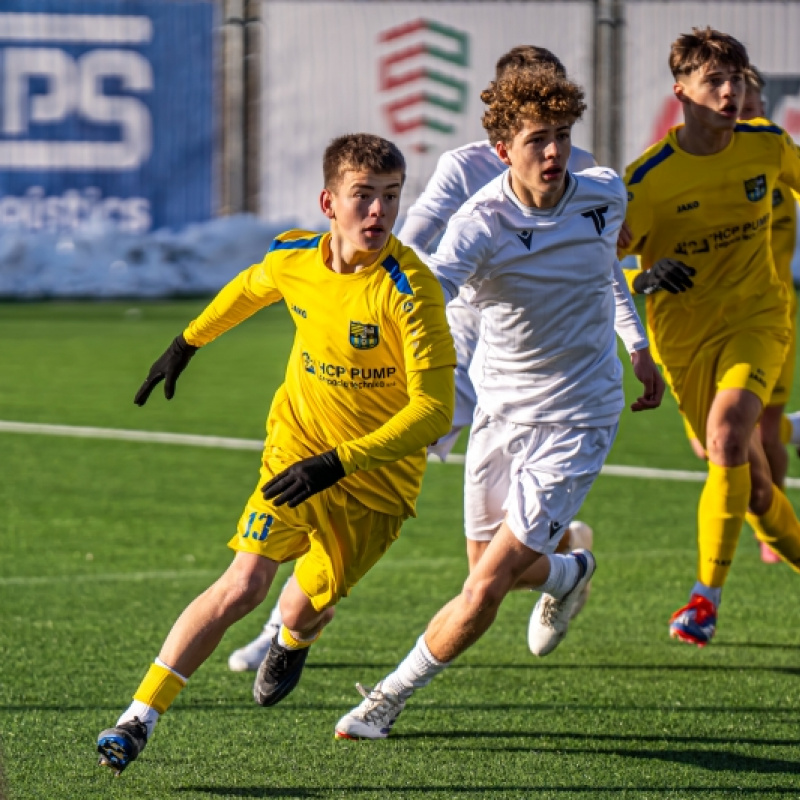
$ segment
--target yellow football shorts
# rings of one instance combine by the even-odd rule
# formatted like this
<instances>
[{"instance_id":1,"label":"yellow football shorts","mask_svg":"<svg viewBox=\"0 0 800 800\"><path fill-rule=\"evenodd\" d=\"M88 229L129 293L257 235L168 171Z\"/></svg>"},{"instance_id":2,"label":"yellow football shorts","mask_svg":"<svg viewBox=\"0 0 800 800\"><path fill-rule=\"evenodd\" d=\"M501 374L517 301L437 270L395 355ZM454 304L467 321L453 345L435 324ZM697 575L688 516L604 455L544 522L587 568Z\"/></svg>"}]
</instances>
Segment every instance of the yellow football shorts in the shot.
<instances>
[{"instance_id":1,"label":"yellow football shorts","mask_svg":"<svg viewBox=\"0 0 800 800\"><path fill-rule=\"evenodd\" d=\"M277 508L263 497L260 487L288 465L271 456L262 464L259 481L248 501L237 526L237 534L227 543L234 551L256 553L280 563L297 560L294 573L301 588L318 612L333 605L346 595L380 558L397 538L404 518L385 514L368 508L337 485L312 497L294 509L284 505Z\"/></svg>"},{"instance_id":2,"label":"yellow football shorts","mask_svg":"<svg viewBox=\"0 0 800 800\"><path fill-rule=\"evenodd\" d=\"M765 406L770 403L775 385L784 366L788 344L788 329L766 328L735 332L725 338L706 343L689 365L664 369L665 377L686 420L687 431L694 431L701 442L705 442L708 415L716 394L723 389L736 388L748 390L756 394Z\"/></svg>"}]
</instances>

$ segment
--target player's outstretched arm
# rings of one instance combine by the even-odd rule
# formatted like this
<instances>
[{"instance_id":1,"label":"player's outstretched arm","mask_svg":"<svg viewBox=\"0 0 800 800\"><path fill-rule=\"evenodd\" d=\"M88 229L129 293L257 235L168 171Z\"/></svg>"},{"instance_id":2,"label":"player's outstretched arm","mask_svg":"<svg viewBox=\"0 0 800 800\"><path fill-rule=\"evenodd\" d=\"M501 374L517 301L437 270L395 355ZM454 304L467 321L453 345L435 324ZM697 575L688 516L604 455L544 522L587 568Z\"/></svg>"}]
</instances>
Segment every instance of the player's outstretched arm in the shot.
<instances>
[{"instance_id":1,"label":"player's outstretched arm","mask_svg":"<svg viewBox=\"0 0 800 800\"><path fill-rule=\"evenodd\" d=\"M643 387L643 393L631 406L632 412L657 408L661 403L665 389L665 384L660 372L651 355L649 347L631 352L631 361L634 373Z\"/></svg>"},{"instance_id":2,"label":"player's outstretched arm","mask_svg":"<svg viewBox=\"0 0 800 800\"><path fill-rule=\"evenodd\" d=\"M695 269L678 260L669 258L662 258L654 263L652 267L639 273L633 280L632 285L634 293L648 295L661 290L665 290L672 294L677 294L685 291L693 287L691 277L695 275Z\"/></svg>"},{"instance_id":3,"label":"player's outstretched arm","mask_svg":"<svg viewBox=\"0 0 800 800\"><path fill-rule=\"evenodd\" d=\"M152 391L163 379L164 383L164 393L167 400L171 400L174 396L177 379L199 348L187 343L184 337L181 333L173 341L164 353L152 366L146 379L136 394L134 400L136 405L143 406L147 401Z\"/></svg>"}]
</instances>

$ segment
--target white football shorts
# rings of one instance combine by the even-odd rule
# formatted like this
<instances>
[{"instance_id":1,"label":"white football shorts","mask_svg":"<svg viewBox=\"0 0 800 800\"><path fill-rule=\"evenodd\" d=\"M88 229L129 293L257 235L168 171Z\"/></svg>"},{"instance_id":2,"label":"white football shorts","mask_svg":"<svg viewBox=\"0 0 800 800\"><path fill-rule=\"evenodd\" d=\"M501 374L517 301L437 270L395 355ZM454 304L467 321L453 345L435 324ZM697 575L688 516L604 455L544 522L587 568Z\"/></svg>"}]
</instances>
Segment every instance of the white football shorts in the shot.
<instances>
[{"instance_id":1,"label":"white football shorts","mask_svg":"<svg viewBox=\"0 0 800 800\"><path fill-rule=\"evenodd\" d=\"M468 540L490 541L505 519L515 536L526 546L539 553L550 554L554 552L564 532L579 510L603 465L615 438L618 425L595 427L575 427L553 424L530 426L490 417L479 406L475 412L467 451L465 471L465 532Z\"/></svg>"}]
</instances>

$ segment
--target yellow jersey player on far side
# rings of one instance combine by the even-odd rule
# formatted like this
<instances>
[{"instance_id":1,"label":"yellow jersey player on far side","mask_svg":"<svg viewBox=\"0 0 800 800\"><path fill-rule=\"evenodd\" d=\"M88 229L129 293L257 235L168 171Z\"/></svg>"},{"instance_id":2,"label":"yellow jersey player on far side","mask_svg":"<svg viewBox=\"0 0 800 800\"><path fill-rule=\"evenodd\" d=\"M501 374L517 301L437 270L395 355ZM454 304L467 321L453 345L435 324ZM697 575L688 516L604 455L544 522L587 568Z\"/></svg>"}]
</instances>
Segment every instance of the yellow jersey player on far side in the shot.
<instances>
[{"instance_id":1,"label":"yellow jersey player on far side","mask_svg":"<svg viewBox=\"0 0 800 800\"><path fill-rule=\"evenodd\" d=\"M628 189L628 220L633 238L628 251L640 255L641 272L631 281L635 292L647 295L648 329L680 408L707 451L709 474L702 493L698 515L698 571L688 604L675 612L670 623L671 636L703 647L715 634L718 608L748 507L757 536L800 572L800 524L787 498L774 484L756 428L780 373L789 341L789 305L786 289L776 272L769 243L773 190L780 179L794 188L800 187L800 151L785 131L767 120L738 121L745 93L744 72L750 64L745 47L730 35L708 28L681 35L672 45L669 61L685 120L628 167L624 180Z\"/></svg>"}]
</instances>

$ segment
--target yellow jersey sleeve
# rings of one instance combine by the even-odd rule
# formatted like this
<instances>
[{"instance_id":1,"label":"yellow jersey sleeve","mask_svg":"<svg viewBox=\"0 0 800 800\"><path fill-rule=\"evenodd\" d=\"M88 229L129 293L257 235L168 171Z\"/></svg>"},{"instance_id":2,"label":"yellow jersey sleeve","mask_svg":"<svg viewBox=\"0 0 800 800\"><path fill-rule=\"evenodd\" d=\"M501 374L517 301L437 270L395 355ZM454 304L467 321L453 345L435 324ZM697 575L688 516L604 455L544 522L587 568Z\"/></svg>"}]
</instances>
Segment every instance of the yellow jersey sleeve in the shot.
<instances>
[{"instance_id":1,"label":"yellow jersey sleeve","mask_svg":"<svg viewBox=\"0 0 800 800\"><path fill-rule=\"evenodd\" d=\"M252 315L261 308L279 301L282 297L271 279L268 261L269 255L260 263L252 266L235 277L222 289L200 315L188 325L184 332L184 337L189 344L200 347L212 341L220 335Z\"/></svg>"},{"instance_id":2,"label":"yellow jersey sleeve","mask_svg":"<svg viewBox=\"0 0 800 800\"><path fill-rule=\"evenodd\" d=\"M394 462L431 444L450 430L455 404L455 373L453 367L440 367L409 372L408 383L409 403L375 431L359 439L340 444L336 449L347 475L358 469L369 470Z\"/></svg>"}]
</instances>

